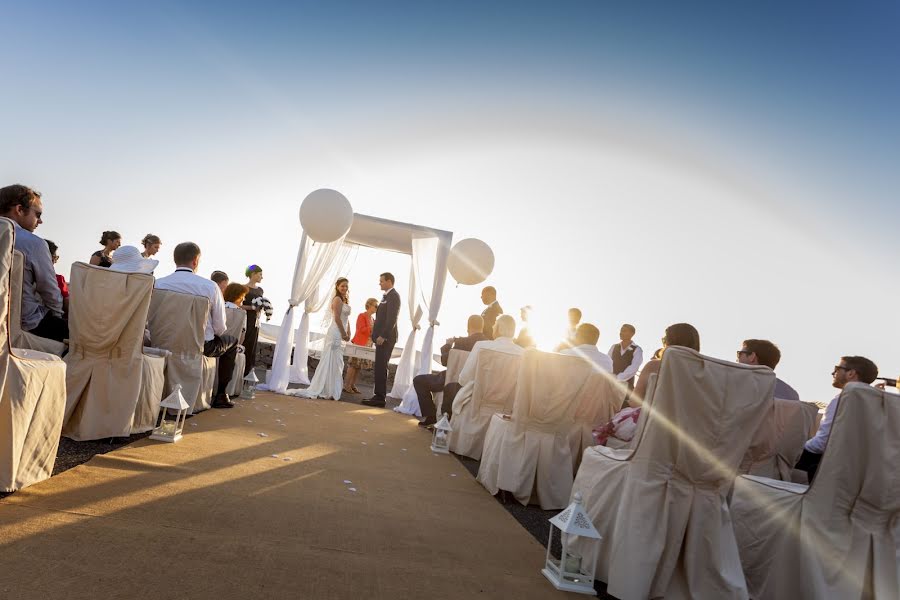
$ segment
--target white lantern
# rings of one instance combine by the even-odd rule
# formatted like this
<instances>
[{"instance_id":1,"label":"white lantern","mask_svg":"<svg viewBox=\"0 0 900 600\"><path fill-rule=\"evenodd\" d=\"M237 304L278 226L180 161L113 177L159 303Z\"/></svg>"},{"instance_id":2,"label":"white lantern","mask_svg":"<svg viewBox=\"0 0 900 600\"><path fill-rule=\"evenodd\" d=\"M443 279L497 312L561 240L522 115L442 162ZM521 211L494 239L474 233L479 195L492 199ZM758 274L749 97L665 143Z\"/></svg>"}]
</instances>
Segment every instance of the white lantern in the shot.
<instances>
[{"instance_id":1,"label":"white lantern","mask_svg":"<svg viewBox=\"0 0 900 600\"><path fill-rule=\"evenodd\" d=\"M432 452L445 454L449 454L449 442L450 434L453 429L445 412L441 418L434 426L434 430L431 448Z\"/></svg>"},{"instance_id":2,"label":"white lantern","mask_svg":"<svg viewBox=\"0 0 900 600\"><path fill-rule=\"evenodd\" d=\"M157 425L153 430L149 439L175 443L182 437L187 411L191 408L184 398L181 392L181 384L177 384L171 394L160 403L160 411L158 416ZM169 409L175 412L175 419L172 421L166 419L166 414Z\"/></svg>"},{"instance_id":3,"label":"white lantern","mask_svg":"<svg viewBox=\"0 0 900 600\"><path fill-rule=\"evenodd\" d=\"M254 399L256 386L259 381L255 373L255 370L251 369L249 373L243 378L244 385L241 394L241 399Z\"/></svg>"},{"instance_id":4,"label":"white lantern","mask_svg":"<svg viewBox=\"0 0 900 600\"><path fill-rule=\"evenodd\" d=\"M316 242L323 243L334 242L348 233L353 222L353 210L347 198L337 191L329 189L320 189L314 191L307 196L301 205L299 216L302 228L310 238Z\"/></svg>"},{"instance_id":5,"label":"white lantern","mask_svg":"<svg viewBox=\"0 0 900 600\"><path fill-rule=\"evenodd\" d=\"M448 258L448 271L457 282L464 285L474 285L483 282L492 272L494 265L494 255L490 247L483 241L473 238L468 238L460 241L454 245Z\"/></svg>"},{"instance_id":6,"label":"white lantern","mask_svg":"<svg viewBox=\"0 0 900 600\"><path fill-rule=\"evenodd\" d=\"M592 557L585 561L582 554L574 550L571 545L572 537L578 537L584 540L583 548L591 544L596 550L602 539L582 506L582 495L576 491L572 503L559 514L549 520L551 525L547 548L545 567L542 572L556 589L591 595L597 595L594 588L595 562ZM551 552L555 528L561 532L561 555L559 561L552 557ZM591 552L590 556L595 556L596 552Z\"/></svg>"}]
</instances>

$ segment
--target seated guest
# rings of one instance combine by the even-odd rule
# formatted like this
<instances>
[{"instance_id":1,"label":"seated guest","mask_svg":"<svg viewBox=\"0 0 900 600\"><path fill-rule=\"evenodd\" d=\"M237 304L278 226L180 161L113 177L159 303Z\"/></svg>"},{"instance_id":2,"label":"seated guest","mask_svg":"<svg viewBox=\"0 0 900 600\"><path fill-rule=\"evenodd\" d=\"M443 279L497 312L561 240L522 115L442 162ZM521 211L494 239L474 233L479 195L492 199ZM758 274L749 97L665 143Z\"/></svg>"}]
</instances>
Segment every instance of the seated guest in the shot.
<instances>
[{"instance_id":1,"label":"seated guest","mask_svg":"<svg viewBox=\"0 0 900 600\"><path fill-rule=\"evenodd\" d=\"M532 348L536 347L535 339L531 336L528 324L532 308L529 304L520 309L520 319L522 323L519 333L515 340L518 345L524 348Z\"/></svg>"},{"instance_id":2,"label":"seated guest","mask_svg":"<svg viewBox=\"0 0 900 600\"><path fill-rule=\"evenodd\" d=\"M774 370L780 361L781 355L780 351L775 344L767 340L748 339L743 341L741 350L737 351L737 361L742 364L755 365L764 365ZM800 400L799 395L792 387L776 376L776 383L774 397L789 400Z\"/></svg>"},{"instance_id":3,"label":"seated guest","mask_svg":"<svg viewBox=\"0 0 900 600\"><path fill-rule=\"evenodd\" d=\"M223 292L223 298L225 302L225 307L228 308L242 309L241 305L249 289L246 285L234 282L236 283L229 283Z\"/></svg>"},{"instance_id":4,"label":"seated guest","mask_svg":"<svg viewBox=\"0 0 900 600\"><path fill-rule=\"evenodd\" d=\"M138 248L134 246L121 246L115 253L112 259L112 264L109 268L113 271L131 273L152 274L159 264L159 260L144 258Z\"/></svg>"},{"instance_id":5,"label":"seated guest","mask_svg":"<svg viewBox=\"0 0 900 600\"><path fill-rule=\"evenodd\" d=\"M417 375L413 380L413 385L416 392L423 419L419 426L428 427L436 423L436 407L433 394L445 390L446 376L446 370L437 373ZM451 349L471 351L476 343L488 340L483 332L483 318L478 315L473 315L468 318L467 327L467 337L450 337L441 348L441 364L446 367ZM452 398L449 393L445 392L444 408L449 408L452 403ZM446 412L452 414L452 408Z\"/></svg>"},{"instance_id":6,"label":"seated guest","mask_svg":"<svg viewBox=\"0 0 900 600\"><path fill-rule=\"evenodd\" d=\"M141 242L145 250L140 255L145 258L150 258L154 255L157 254L161 246L161 241L159 237L153 234L146 234Z\"/></svg>"},{"instance_id":7,"label":"seated guest","mask_svg":"<svg viewBox=\"0 0 900 600\"><path fill-rule=\"evenodd\" d=\"M220 292L224 294L224 292L230 281L228 276L225 272L218 270L212 272L210 279L220 288Z\"/></svg>"},{"instance_id":8,"label":"seated guest","mask_svg":"<svg viewBox=\"0 0 900 600\"><path fill-rule=\"evenodd\" d=\"M577 328L573 347L562 351L561 354L579 356L594 363L596 367L611 374L614 366L611 358L596 347L599 340L600 333L597 327L588 323L582 323Z\"/></svg>"},{"instance_id":9,"label":"seated guest","mask_svg":"<svg viewBox=\"0 0 900 600\"><path fill-rule=\"evenodd\" d=\"M90 261L91 266L92 265L108 268L112 265L112 256L115 251L121 244L121 235L115 231L104 231L99 242L104 248L92 254Z\"/></svg>"},{"instance_id":10,"label":"seated guest","mask_svg":"<svg viewBox=\"0 0 900 600\"><path fill-rule=\"evenodd\" d=\"M43 206L40 193L25 186L17 184L0 188L0 215L13 221L15 232L15 248L24 254L21 314L21 329L37 336L60 341L68 338L68 325L63 316L64 305L47 243L32 232L42 223Z\"/></svg>"},{"instance_id":11,"label":"seated guest","mask_svg":"<svg viewBox=\"0 0 900 600\"><path fill-rule=\"evenodd\" d=\"M829 404L815 436L806 442L801 456L797 463L796 468L807 472L811 484L815 476L829 437L838 402L839 393ZM867 384L874 382L878 374L878 369L874 362L867 358L859 356L846 356L841 358L839 365L835 366L832 373L832 387L842 390L849 382L861 382Z\"/></svg>"},{"instance_id":12,"label":"seated guest","mask_svg":"<svg viewBox=\"0 0 900 600\"><path fill-rule=\"evenodd\" d=\"M212 406L216 408L232 408L234 404L225 392L232 377L237 350L237 338L226 334L226 323L224 301L221 290L215 283L196 274L201 255L200 247L191 242L182 242L175 247L173 257L177 268L173 274L156 280L155 288L205 297L209 299L209 314L206 320L205 334L204 355L210 357L218 357L218 385Z\"/></svg>"},{"instance_id":13,"label":"seated guest","mask_svg":"<svg viewBox=\"0 0 900 600\"><path fill-rule=\"evenodd\" d=\"M481 293L481 300L487 307L481 314L484 323L483 332L486 338L490 339L493 334L494 326L496 320L503 312L503 311L497 300L497 294L496 289L492 286L486 286Z\"/></svg>"},{"instance_id":14,"label":"seated guest","mask_svg":"<svg viewBox=\"0 0 900 600\"><path fill-rule=\"evenodd\" d=\"M64 315L68 315L69 293L68 285L64 276L60 274L56 274L57 283L63 298L63 309ZM51 259L55 270L55 265L58 261L58 247L52 240L45 240L48 246L51 255Z\"/></svg>"},{"instance_id":15,"label":"seated guest","mask_svg":"<svg viewBox=\"0 0 900 600\"><path fill-rule=\"evenodd\" d=\"M470 353L461 371L456 384L449 384L445 387L443 404L448 417L452 417L455 404L463 405L473 396L476 371L477 357L482 350L492 350L518 356L524 355L525 349L515 343L515 321L511 315L501 315L497 320L494 327L494 340L477 342Z\"/></svg>"},{"instance_id":16,"label":"seated guest","mask_svg":"<svg viewBox=\"0 0 900 600\"><path fill-rule=\"evenodd\" d=\"M644 366L634 390L625 401L627 406L620 411L607 423L600 426L593 431L593 435L596 442L601 445L606 445L608 438L613 437L625 442L630 441L635 433L640 413L640 407L645 396L651 375L659 373L665 349L671 346L683 346L700 352L700 338L696 328L686 323L678 323L669 326L662 340L663 346L660 353L660 358L655 357Z\"/></svg>"},{"instance_id":17,"label":"seated guest","mask_svg":"<svg viewBox=\"0 0 900 600\"><path fill-rule=\"evenodd\" d=\"M350 343L359 346L372 347L374 343L371 336L374 325L373 318L379 303L376 298L368 298L365 304L365 311L358 315L356 323L356 331ZM352 394L360 393L354 384L360 370L370 370L374 368L373 361L351 355L348 359L347 370L343 386L343 391Z\"/></svg>"},{"instance_id":18,"label":"seated guest","mask_svg":"<svg viewBox=\"0 0 900 600\"><path fill-rule=\"evenodd\" d=\"M625 323L620 328L620 342L613 345L609 351L609 355L613 362L613 371L616 375L618 380L627 384L630 389L634 389L634 378L643 361L643 353L642 348L632 341L637 330L633 325ZM659 358L655 354L653 358Z\"/></svg>"},{"instance_id":19,"label":"seated guest","mask_svg":"<svg viewBox=\"0 0 900 600\"><path fill-rule=\"evenodd\" d=\"M568 311L568 320L569 324L565 338L555 349L556 352L560 352L565 349L570 348L577 344L575 339L577 329L582 317L582 313L580 309L572 307Z\"/></svg>"}]
</instances>

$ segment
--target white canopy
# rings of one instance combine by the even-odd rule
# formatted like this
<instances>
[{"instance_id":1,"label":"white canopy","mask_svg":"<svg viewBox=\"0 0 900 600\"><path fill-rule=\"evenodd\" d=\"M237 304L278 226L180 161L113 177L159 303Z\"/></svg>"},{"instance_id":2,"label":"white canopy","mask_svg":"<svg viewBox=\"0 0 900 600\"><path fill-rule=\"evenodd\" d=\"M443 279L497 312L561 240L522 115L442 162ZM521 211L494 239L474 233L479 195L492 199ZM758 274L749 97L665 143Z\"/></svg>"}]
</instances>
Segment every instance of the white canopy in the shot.
<instances>
[{"instance_id":1,"label":"white canopy","mask_svg":"<svg viewBox=\"0 0 900 600\"><path fill-rule=\"evenodd\" d=\"M314 245L304 231L302 236L294 276L290 306L283 322L276 346L271 374L268 381L260 388L282 393L287 389L289 380L298 383L310 383L305 369L308 356L309 325L308 314L322 304L318 291L319 285L347 255L339 251L344 246L363 246L411 255L410 291L406 294L412 329L403 351L390 395L404 400L398 410L410 414L420 414L417 400L411 383L414 374L430 373L434 332L442 300L452 239L452 232L355 213L350 230L344 237L334 242ZM429 324L423 343L419 365L415 366L415 344L419 321L424 313ZM297 347L294 355L294 368L288 367L294 343L293 310L303 302L306 306L296 333Z\"/></svg>"}]
</instances>

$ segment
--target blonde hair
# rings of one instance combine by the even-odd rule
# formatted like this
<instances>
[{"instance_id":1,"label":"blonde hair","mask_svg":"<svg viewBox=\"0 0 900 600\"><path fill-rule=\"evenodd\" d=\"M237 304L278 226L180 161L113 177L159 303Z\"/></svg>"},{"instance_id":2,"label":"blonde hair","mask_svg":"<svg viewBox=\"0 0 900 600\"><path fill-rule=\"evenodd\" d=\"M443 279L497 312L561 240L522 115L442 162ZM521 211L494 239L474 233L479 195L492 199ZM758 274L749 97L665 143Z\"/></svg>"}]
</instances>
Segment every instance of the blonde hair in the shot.
<instances>
[{"instance_id":1,"label":"blonde hair","mask_svg":"<svg viewBox=\"0 0 900 600\"><path fill-rule=\"evenodd\" d=\"M365 308L367 308L372 305L376 305L378 304L378 300L374 298L368 298L365 303Z\"/></svg>"}]
</instances>

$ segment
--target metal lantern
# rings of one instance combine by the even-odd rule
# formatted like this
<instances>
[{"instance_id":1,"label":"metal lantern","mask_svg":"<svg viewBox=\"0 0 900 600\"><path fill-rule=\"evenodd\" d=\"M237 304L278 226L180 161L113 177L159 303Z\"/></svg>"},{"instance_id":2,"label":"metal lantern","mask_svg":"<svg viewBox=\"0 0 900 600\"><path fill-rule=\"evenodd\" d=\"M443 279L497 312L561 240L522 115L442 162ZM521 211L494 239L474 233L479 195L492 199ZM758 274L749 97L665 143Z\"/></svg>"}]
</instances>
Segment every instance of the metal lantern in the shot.
<instances>
[{"instance_id":1,"label":"metal lantern","mask_svg":"<svg viewBox=\"0 0 900 600\"><path fill-rule=\"evenodd\" d=\"M581 538L580 550L588 549L597 550L602 538L593 525L590 518L582 508L582 494L576 491L572 503L559 514L549 520L551 524L545 566L541 573L559 590L595 595L594 582L596 565L593 558L584 560L583 555L572 547L573 538ZM561 553L559 561L552 557L551 549L556 528L560 531L561 541ZM590 552L589 556L596 556L596 552Z\"/></svg>"},{"instance_id":2,"label":"metal lantern","mask_svg":"<svg viewBox=\"0 0 900 600\"><path fill-rule=\"evenodd\" d=\"M450 434L453 429L445 412L441 418L434 426L433 437L431 447L432 452L445 454L449 454L449 442Z\"/></svg>"},{"instance_id":3,"label":"metal lantern","mask_svg":"<svg viewBox=\"0 0 900 600\"><path fill-rule=\"evenodd\" d=\"M241 394L241 399L254 399L256 386L259 381L254 369L251 369L249 373L243 378L244 385Z\"/></svg>"},{"instance_id":4,"label":"metal lantern","mask_svg":"<svg viewBox=\"0 0 900 600\"><path fill-rule=\"evenodd\" d=\"M156 426L151 433L150 439L174 443L182 437L187 411L191 408L184 398L181 392L181 384L176 384L171 394L160 403L160 409ZM173 411L175 415L175 420L166 420L166 415L169 410Z\"/></svg>"}]
</instances>

